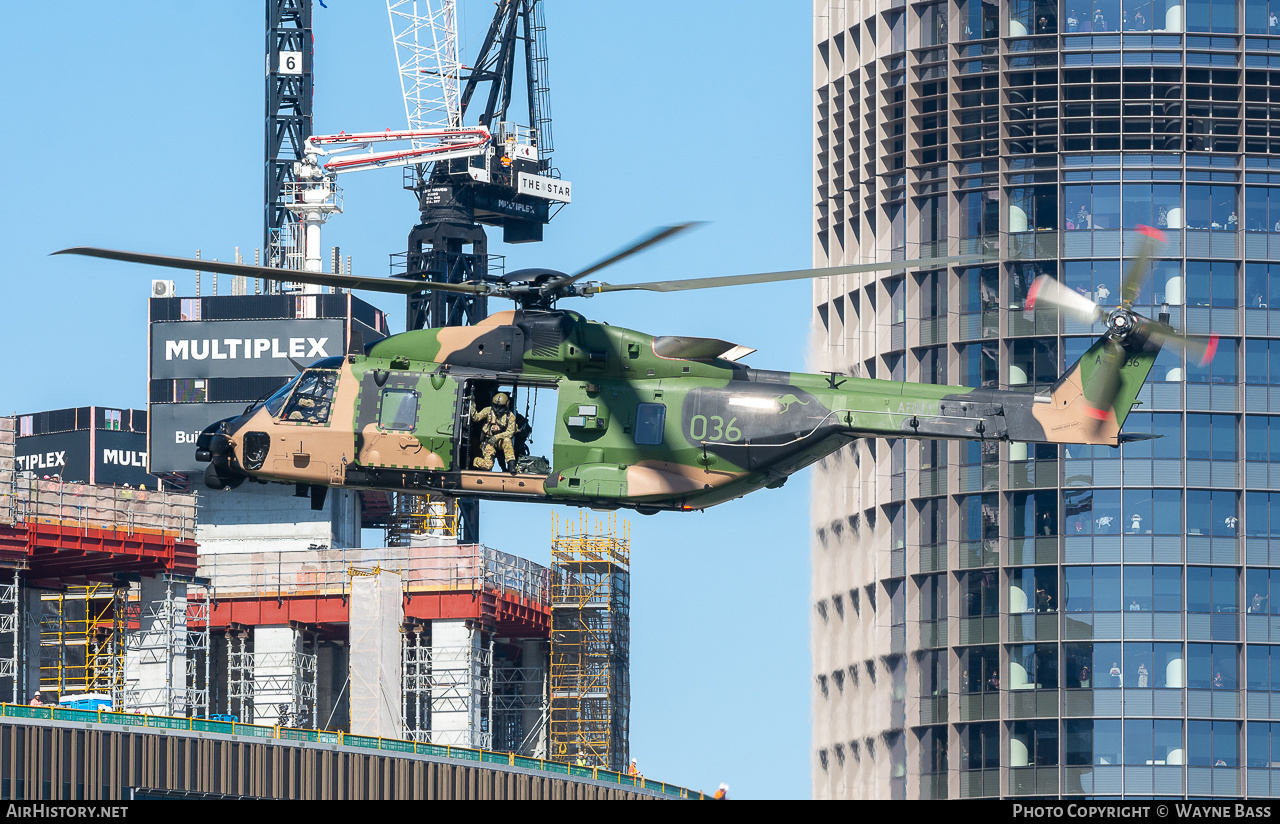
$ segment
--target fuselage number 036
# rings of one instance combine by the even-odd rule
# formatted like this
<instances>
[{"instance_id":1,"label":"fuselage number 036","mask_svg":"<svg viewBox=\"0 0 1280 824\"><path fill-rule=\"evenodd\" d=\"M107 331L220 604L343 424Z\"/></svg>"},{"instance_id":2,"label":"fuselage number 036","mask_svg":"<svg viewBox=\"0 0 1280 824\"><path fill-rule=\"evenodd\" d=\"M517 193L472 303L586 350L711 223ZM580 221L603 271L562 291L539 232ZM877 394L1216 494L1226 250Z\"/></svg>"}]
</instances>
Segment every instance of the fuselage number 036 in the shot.
<instances>
[{"instance_id":1,"label":"fuselage number 036","mask_svg":"<svg viewBox=\"0 0 1280 824\"><path fill-rule=\"evenodd\" d=\"M726 423L722 417L716 416L707 417L702 415L696 415L691 418L689 433L691 439L695 441L708 440L714 442L735 442L741 440L742 434L739 428L735 426L736 418L732 418Z\"/></svg>"}]
</instances>

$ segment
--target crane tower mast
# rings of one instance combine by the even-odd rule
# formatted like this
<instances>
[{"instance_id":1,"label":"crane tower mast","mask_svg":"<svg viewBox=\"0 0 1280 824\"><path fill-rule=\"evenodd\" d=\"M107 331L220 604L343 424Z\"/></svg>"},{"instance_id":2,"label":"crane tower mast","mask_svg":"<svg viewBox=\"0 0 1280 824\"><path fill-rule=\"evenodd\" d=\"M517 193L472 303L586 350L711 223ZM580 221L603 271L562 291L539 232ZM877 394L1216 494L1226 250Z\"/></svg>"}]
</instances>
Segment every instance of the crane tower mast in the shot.
<instances>
[{"instance_id":1,"label":"crane tower mast","mask_svg":"<svg viewBox=\"0 0 1280 824\"><path fill-rule=\"evenodd\" d=\"M266 266L302 269L302 247L297 216L288 207L291 198L288 191L294 180L294 164L303 159L305 142L312 134L313 62L312 9L310 0L266 0L266 86L264 236L263 247L266 251Z\"/></svg>"},{"instance_id":2,"label":"crane tower mast","mask_svg":"<svg viewBox=\"0 0 1280 824\"><path fill-rule=\"evenodd\" d=\"M437 0L430 2L415 0L388 0L388 9L409 129L416 130L461 126L460 83L461 65L458 58L457 37L456 0Z\"/></svg>"}]
</instances>

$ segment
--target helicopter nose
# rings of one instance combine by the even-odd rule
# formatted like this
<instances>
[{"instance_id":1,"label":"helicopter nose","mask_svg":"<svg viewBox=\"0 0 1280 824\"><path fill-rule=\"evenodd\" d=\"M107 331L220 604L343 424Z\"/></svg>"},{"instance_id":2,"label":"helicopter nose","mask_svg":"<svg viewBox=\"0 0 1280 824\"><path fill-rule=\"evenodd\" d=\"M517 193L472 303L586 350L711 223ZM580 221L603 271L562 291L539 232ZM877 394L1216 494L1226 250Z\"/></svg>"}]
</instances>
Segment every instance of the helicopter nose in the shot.
<instances>
[{"instance_id":1,"label":"helicopter nose","mask_svg":"<svg viewBox=\"0 0 1280 824\"><path fill-rule=\"evenodd\" d=\"M228 430L228 423L235 420L234 416L216 422L205 428L197 438L195 459L200 462L209 462L215 458L229 456L233 449L231 441L227 434Z\"/></svg>"}]
</instances>

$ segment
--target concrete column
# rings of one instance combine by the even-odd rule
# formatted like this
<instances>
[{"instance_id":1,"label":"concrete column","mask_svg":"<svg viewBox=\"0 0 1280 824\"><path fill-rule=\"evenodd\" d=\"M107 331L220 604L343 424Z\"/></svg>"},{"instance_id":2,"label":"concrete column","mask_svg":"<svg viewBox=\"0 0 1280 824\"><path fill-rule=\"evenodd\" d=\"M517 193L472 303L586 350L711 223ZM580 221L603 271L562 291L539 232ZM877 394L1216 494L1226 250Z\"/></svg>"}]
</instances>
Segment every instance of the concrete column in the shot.
<instances>
[{"instance_id":1,"label":"concrete column","mask_svg":"<svg viewBox=\"0 0 1280 824\"><path fill-rule=\"evenodd\" d=\"M348 651L346 645L339 641L322 643L318 649L317 672L317 728L335 730L348 728L348 715L347 711L349 694L347 689L348 663Z\"/></svg>"},{"instance_id":2,"label":"concrete column","mask_svg":"<svg viewBox=\"0 0 1280 824\"><path fill-rule=\"evenodd\" d=\"M254 724L275 725L281 723L282 707L289 717L287 725L297 726L294 716L301 710L299 698L303 687L298 682L298 656L304 653L302 633L289 626L253 627L253 689ZM306 721L310 716L310 709L306 708Z\"/></svg>"},{"instance_id":3,"label":"concrete column","mask_svg":"<svg viewBox=\"0 0 1280 824\"><path fill-rule=\"evenodd\" d=\"M163 575L141 579L139 592L140 616L138 629L129 631L125 663L126 709L156 715L186 715L188 707L186 676L186 624L187 612L186 587L184 583L166 581Z\"/></svg>"},{"instance_id":4,"label":"concrete column","mask_svg":"<svg viewBox=\"0 0 1280 824\"><path fill-rule=\"evenodd\" d=\"M431 669L434 688L431 703L431 743L471 747L477 745L481 730L481 713L479 683L480 662L482 657L481 633L467 626L466 620L445 620L431 621Z\"/></svg>"},{"instance_id":5,"label":"concrete column","mask_svg":"<svg viewBox=\"0 0 1280 824\"><path fill-rule=\"evenodd\" d=\"M40 621L42 608L41 604L40 589L23 587L19 594L21 617L19 628L19 636L22 646L18 658L20 685L19 700L24 703L29 702L39 687L41 654L40 647ZM52 693L48 695L42 695L42 700L50 703L55 699Z\"/></svg>"},{"instance_id":6,"label":"concrete column","mask_svg":"<svg viewBox=\"0 0 1280 824\"><path fill-rule=\"evenodd\" d=\"M522 650L522 668L526 670L525 693L530 699L530 703L536 703L531 699L538 698L539 709L527 709L522 712L522 728L525 732L526 740L530 740L529 754L542 759L547 753L547 726L542 721L548 700L546 693L547 661L544 642L539 639L526 639L521 642ZM538 728L537 736L530 739L529 732Z\"/></svg>"}]
</instances>

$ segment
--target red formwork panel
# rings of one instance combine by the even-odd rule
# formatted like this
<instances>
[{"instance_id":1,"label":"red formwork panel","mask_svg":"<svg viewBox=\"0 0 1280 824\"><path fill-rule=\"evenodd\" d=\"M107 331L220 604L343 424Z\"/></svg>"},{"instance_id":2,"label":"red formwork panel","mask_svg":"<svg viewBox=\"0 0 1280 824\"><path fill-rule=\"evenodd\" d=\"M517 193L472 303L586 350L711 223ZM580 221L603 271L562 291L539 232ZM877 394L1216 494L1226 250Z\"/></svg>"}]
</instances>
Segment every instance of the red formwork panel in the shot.
<instances>
[{"instance_id":1,"label":"red formwork panel","mask_svg":"<svg viewBox=\"0 0 1280 824\"><path fill-rule=\"evenodd\" d=\"M532 603L506 593L454 590L448 591L407 593L404 602L405 617L420 620L453 619L474 620L493 629L499 636L517 638L547 638L550 633L550 610L544 605ZM211 628L224 628L231 625L248 626L280 626L292 623L328 627L349 624L349 597L338 594L301 594L253 598L218 599L209 610Z\"/></svg>"},{"instance_id":2,"label":"red formwork panel","mask_svg":"<svg viewBox=\"0 0 1280 824\"><path fill-rule=\"evenodd\" d=\"M116 573L136 573L146 575L165 573L195 575L197 563L197 551L195 542L179 540L172 533L107 529L40 522L21 522L11 527L0 527L0 562L25 563L28 579L71 580L110 576Z\"/></svg>"}]
</instances>

